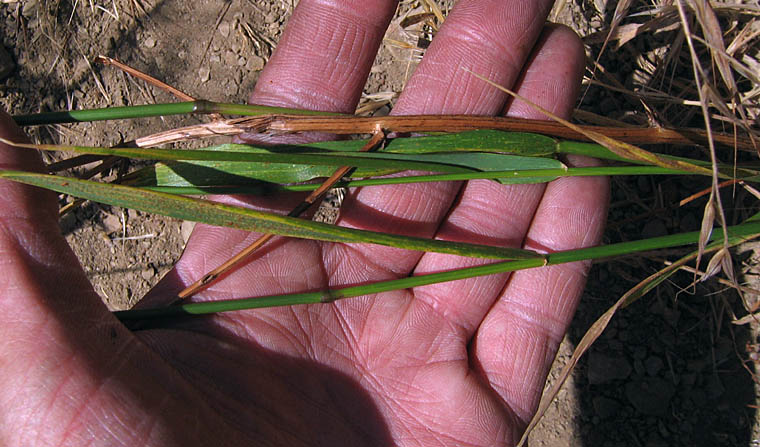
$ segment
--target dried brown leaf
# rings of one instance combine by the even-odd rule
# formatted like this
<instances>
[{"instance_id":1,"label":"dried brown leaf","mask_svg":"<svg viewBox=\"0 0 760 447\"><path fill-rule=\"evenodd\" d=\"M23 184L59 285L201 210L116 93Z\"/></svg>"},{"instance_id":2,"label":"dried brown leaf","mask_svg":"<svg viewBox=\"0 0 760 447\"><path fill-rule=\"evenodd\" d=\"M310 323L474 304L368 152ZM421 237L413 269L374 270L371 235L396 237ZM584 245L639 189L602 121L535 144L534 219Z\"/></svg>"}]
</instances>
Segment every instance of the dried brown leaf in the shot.
<instances>
[{"instance_id":1,"label":"dried brown leaf","mask_svg":"<svg viewBox=\"0 0 760 447\"><path fill-rule=\"evenodd\" d=\"M702 254L711 236L715 220L716 212L716 206L714 196L715 191L712 190L704 211L702 219L698 244L698 252L697 263L699 263Z\"/></svg>"},{"instance_id":2,"label":"dried brown leaf","mask_svg":"<svg viewBox=\"0 0 760 447\"><path fill-rule=\"evenodd\" d=\"M611 22L609 31L607 37L606 37L598 56L596 62L598 62L602 56L609 42L611 37L615 34L617 29L621 22L626 16L630 7L632 0L621 0L617 5Z\"/></svg>"},{"instance_id":3,"label":"dried brown leaf","mask_svg":"<svg viewBox=\"0 0 760 447\"><path fill-rule=\"evenodd\" d=\"M703 282L718 274L722 270L724 265L724 261L726 258L730 259L730 255L725 247L716 252L711 258L708 264L700 278L699 281Z\"/></svg>"},{"instance_id":4,"label":"dried brown leaf","mask_svg":"<svg viewBox=\"0 0 760 447\"><path fill-rule=\"evenodd\" d=\"M711 51L711 56L719 71L725 83L733 94L738 93L737 85L726 56L726 50L723 38L723 33L714 10L706 0L692 0L692 7L696 13L696 17L701 27L706 40L710 45L719 51Z\"/></svg>"}]
</instances>

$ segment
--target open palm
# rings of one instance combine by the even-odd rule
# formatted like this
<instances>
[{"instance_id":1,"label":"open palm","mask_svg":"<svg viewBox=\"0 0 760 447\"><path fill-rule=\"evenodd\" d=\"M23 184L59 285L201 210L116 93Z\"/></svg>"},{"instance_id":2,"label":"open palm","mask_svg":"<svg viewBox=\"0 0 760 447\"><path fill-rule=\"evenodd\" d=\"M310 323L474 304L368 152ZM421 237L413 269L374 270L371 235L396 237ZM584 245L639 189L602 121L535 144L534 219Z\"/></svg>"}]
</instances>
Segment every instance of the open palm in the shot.
<instances>
[{"instance_id":1,"label":"open palm","mask_svg":"<svg viewBox=\"0 0 760 447\"><path fill-rule=\"evenodd\" d=\"M0 182L0 259L4 274L0 281L0 441L3 445L94 444L112 445L371 444L509 445L515 442L536 407L545 376L583 288L587 266L581 263L460 281L318 305L238 312L180 322L169 328L129 332L103 307L57 230L53 197L48 193ZM460 0L394 109L396 114L431 113L501 114L539 117L525 105L513 102L464 71L463 67L510 87L562 116L572 110L583 62L582 47L570 30L543 26L550 0ZM606 212L607 186L603 179L564 179L548 185L504 186L489 181L367 188L351 192L346 199L339 224L363 229L546 251L592 245L598 241ZM396 2L389 0L301 0L251 99L255 103L345 112L353 111ZM324 244L312 241L274 239L254 260L193 299L206 300L324 289L456 268L485 262L448 255L412 252L371 245ZM256 234L198 225L179 264L140 305L156 306L254 240ZM33 156L2 148L0 169L39 168ZM278 197L240 201L262 209L286 211L298 197ZM19 135L7 117L3 117L3 136Z\"/></svg>"}]
</instances>

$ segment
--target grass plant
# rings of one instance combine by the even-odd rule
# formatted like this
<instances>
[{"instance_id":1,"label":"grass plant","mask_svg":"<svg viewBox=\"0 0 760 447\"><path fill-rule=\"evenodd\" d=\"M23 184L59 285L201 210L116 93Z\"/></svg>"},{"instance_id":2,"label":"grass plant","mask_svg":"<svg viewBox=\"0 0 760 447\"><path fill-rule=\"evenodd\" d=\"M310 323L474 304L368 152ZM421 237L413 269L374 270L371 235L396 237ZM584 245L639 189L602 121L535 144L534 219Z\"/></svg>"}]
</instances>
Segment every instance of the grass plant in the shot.
<instances>
[{"instance_id":1,"label":"grass plant","mask_svg":"<svg viewBox=\"0 0 760 447\"><path fill-rule=\"evenodd\" d=\"M273 306L321 303L384 291L581 260L599 260L677 246L692 246L692 252L644 280L621 298L591 327L553 388L546 393L524 441L583 354L600 335L617 311L648 293L690 262L696 279L703 280L722 271L729 285L746 292L735 275L731 249L760 236L756 205L745 213L732 213L721 197L721 187L738 185L760 200L757 155L760 144L760 7L748 2L693 0L656 1L645 4L627 0L617 2L614 11L596 11L611 18L604 29L585 38L588 44L602 47L589 61L586 88L614 92L616 101L627 104L633 112L608 118L580 109L574 118L583 124L462 116L358 117L288 109L195 101L14 116L21 126L187 114L240 115L138 138L131 147L106 148L65 145L27 145L32 149L74 152L85 162L117 157L155 161L112 184L55 175L2 171L0 177L47 188L81 198L210 224L334 242L369 243L500 260L488 265L319 292L174 305L165 308L119 311L116 315L123 320L174 317ZM700 230L545 255L528 251L429 240L353 230L211 202L193 196L215 193L268 194L279 191L305 191L319 188L322 179L341 167L357 168L349 175L338 178L336 185L345 187L490 178L503 183L549 182L561 177L598 175L613 176L687 175L709 178ZM382 151L361 153L364 141L341 141L273 147L221 144L199 149L161 149L154 146L185 140L253 131L322 132L337 134L368 134L376 131L428 133L426 137L389 139ZM638 76L630 85L621 83L600 63L606 51L632 44L638 39L650 39L655 48L640 54ZM606 167L568 168L557 157L562 154L582 154L610 160ZM756 319L754 301L743 296L747 313L735 319L746 324ZM426 1L432 28L443 22L443 11ZM428 175L383 176L408 170L429 171ZM553 13L557 18L569 4L559 0ZM701 147L688 157L674 147ZM738 225L729 225L727 214L740 215Z\"/></svg>"}]
</instances>

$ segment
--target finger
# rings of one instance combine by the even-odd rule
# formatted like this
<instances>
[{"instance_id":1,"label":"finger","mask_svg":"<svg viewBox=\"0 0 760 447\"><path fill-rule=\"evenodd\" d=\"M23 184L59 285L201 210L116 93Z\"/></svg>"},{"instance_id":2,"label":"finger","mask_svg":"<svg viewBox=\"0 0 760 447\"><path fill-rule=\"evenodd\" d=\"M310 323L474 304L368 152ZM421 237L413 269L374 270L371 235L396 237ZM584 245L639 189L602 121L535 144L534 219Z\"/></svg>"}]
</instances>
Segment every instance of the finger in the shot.
<instances>
[{"instance_id":1,"label":"finger","mask_svg":"<svg viewBox=\"0 0 760 447\"><path fill-rule=\"evenodd\" d=\"M251 103L336 112L353 113L380 43L395 8L395 1L389 0L302 0L295 10L275 52L260 77L250 99Z\"/></svg>"},{"instance_id":2,"label":"finger","mask_svg":"<svg viewBox=\"0 0 760 447\"><path fill-rule=\"evenodd\" d=\"M521 68L542 28L547 13L552 2L548 0L526 2L522 0L463 0L458 2L438 33L393 110L393 114L444 114L448 113L497 114L503 107L507 97L470 74L464 68L486 76L498 83L511 87L519 75ZM340 223L346 226L425 237L432 236L452 204L461 184L447 183L404 186L379 186L357 190L345 200ZM418 253L364 245L354 246L337 245L330 248L330 256L335 259L351 256L370 261L367 267L368 276L382 277L389 272L399 275L408 274L421 257ZM336 277L348 281L355 277L349 266L337 265Z\"/></svg>"},{"instance_id":3,"label":"finger","mask_svg":"<svg viewBox=\"0 0 760 447\"><path fill-rule=\"evenodd\" d=\"M135 340L132 334L114 318L91 287L76 257L60 233L54 193L0 179L0 336L0 425L3 439L9 445L57 444L64 439L77 444L144 445L148 439L161 441L162 434L154 436L155 420L146 425L142 410L158 409L155 414L186 414L189 408L197 420L213 421L219 415L208 408L208 403L173 370ZM0 144L0 169L42 171L43 166L37 153ZM200 431L188 430L171 435L175 442L183 444L201 443L212 444L224 430ZM0 136L15 141L26 140L9 116L0 111ZM124 430L114 426L113 420L122 421Z\"/></svg>"},{"instance_id":4,"label":"finger","mask_svg":"<svg viewBox=\"0 0 760 447\"><path fill-rule=\"evenodd\" d=\"M503 296L489 312L479 329L471 349L476 364L485 378L524 423L530 420L537 407L548 372L562 338L568 327L585 284L590 262L578 262L568 264L516 272L512 276ZM553 182L548 186L526 238L525 248L548 252L592 246L599 243L605 221L609 186L606 178L565 178ZM575 159L574 163L595 164L589 160Z\"/></svg>"},{"instance_id":5,"label":"finger","mask_svg":"<svg viewBox=\"0 0 760 447\"><path fill-rule=\"evenodd\" d=\"M43 219L47 221L54 220L57 213L54 200L54 193L8 181L0 181L0 209L2 209L4 219L14 217L21 219ZM22 170L40 172L44 172L42 161L38 153L27 149L12 148L4 144L0 144L2 151L0 155L0 170ZM0 110L0 136L10 141L19 142L28 142L27 138L7 113Z\"/></svg>"},{"instance_id":6,"label":"finger","mask_svg":"<svg viewBox=\"0 0 760 447\"><path fill-rule=\"evenodd\" d=\"M435 236L440 239L472 242L498 246L521 247L544 191L544 185L503 185L487 180L468 181L461 193L457 203ZM579 89L583 66L583 45L573 31L563 27L547 26L543 32L525 69L516 86L517 92L544 107L550 108L560 116L569 116ZM503 274L433 285L415 289L415 296L420 305L431 307L443 315L468 339L472 336L485 315L500 295L509 275ZM415 275L483 264L490 261L426 253L415 269ZM506 110L509 115L530 118L540 118L534 110L513 103L513 108Z\"/></svg>"},{"instance_id":7,"label":"finger","mask_svg":"<svg viewBox=\"0 0 760 447\"><path fill-rule=\"evenodd\" d=\"M261 75L250 99L252 103L336 112L353 112L390 18L395 9L396 2L392 0L365 1L361 0L302 0L291 17L276 50ZM139 305L145 307L160 305L173 300L173 295L253 242L260 234L229 230L200 225L193 232L183 256L176 266ZM272 278L271 272L262 272L259 263L252 263L235 271L199 296L208 298L216 295L229 297L254 295L269 290L281 290L285 283L292 291L321 280L314 277L292 278L292 283ZM296 204L300 196L277 197L280 203L255 199L245 199L245 205L286 214ZM278 245L271 242L254 259L267 255L266 260L278 265L289 265L286 255L272 249ZM303 255L302 260L321 266L318 249L311 247ZM309 247L310 242L289 242L289 247ZM285 269L291 273L297 270Z\"/></svg>"},{"instance_id":8,"label":"finger","mask_svg":"<svg viewBox=\"0 0 760 447\"><path fill-rule=\"evenodd\" d=\"M8 325L0 323L3 331L15 326L20 315L27 312L41 318L52 309L70 311L80 305L98 310L94 312L106 313L106 309L92 290L74 255L60 233L57 217L56 195L49 191L0 179L0 261L3 273L0 278L0 296L0 319L10 318ZM7 170L44 171L38 152L0 145L0 169ZM26 138L8 115L0 111L0 136L13 141L27 142ZM39 301L43 297L69 295L70 302L63 298L59 301ZM14 331L13 339L24 335L24 330ZM82 316L92 315L93 310L86 310ZM70 288L61 289L60 284L71 284ZM0 339L9 340L1 334Z\"/></svg>"},{"instance_id":9,"label":"finger","mask_svg":"<svg viewBox=\"0 0 760 447\"><path fill-rule=\"evenodd\" d=\"M0 402L0 427L29 426L34 418L44 424L44 418L62 407L64 401L73 408L80 408L80 400L71 394L81 382L75 383L68 374L79 368L87 372L87 359L97 359L105 364L109 362L108 353L97 341L109 339L106 328L112 329L112 337L127 337L126 332L110 314L92 289L76 258L61 235L57 219L57 210L54 193L0 179L0 309ZM0 170L44 171L38 152L0 144ZM8 115L0 111L0 136L16 142L27 142L26 138ZM63 420L48 423L49 432L36 434L41 437L58 435L55 427L65 427L69 424ZM88 398L93 396L90 390L80 389ZM57 391L53 399L44 390ZM21 446L29 442L10 442ZM108 346L109 351L117 348L115 344ZM18 407L23 401L23 410Z\"/></svg>"}]
</instances>

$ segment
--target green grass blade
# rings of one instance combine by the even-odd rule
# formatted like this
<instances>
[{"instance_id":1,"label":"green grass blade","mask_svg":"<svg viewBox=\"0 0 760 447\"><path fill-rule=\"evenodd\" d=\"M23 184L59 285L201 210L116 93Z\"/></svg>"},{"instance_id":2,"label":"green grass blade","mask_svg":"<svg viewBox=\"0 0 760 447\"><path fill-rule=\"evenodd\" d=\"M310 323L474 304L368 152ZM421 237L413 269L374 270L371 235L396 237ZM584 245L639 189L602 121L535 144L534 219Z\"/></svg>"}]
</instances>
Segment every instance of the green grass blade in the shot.
<instances>
[{"instance_id":1,"label":"green grass blade","mask_svg":"<svg viewBox=\"0 0 760 447\"><path fill-rule=\"evenodd\" d=\"M558 169L564 166L561 162L550 158L508 155L485 152L408 153L362 152L331 152L311 153L276 150L266 150L246 145L227 144L210 148L193 150L130 148L113 148L53 145L18 145L22 147L56 151L71 151L83 154L105 155L147 160L211 162L198 164L188 163L165 165L182 178L200 179L210 171L219 171L219 162L235 162L239 164L227 166L246 173L245 177L263 181L279 183L294 183L330 175L332 169L341 166L354 166L358 168L356 176L373 176L406 170L415 170L448 173L516 169ZM244 178L241 174L227 171L227 182L232 177ZM322 166L330 169L316 169L311 166ZM526 178L522 178L523 184L531 181ZM293 165L310 165L301 168ZM199 186L196 180L192 186ZM545 181L537 178L534 182Z\"/></svg>"},{"instance_id":2,"label":"green grass blade","mask_svg":"<svg viewBox=\"0 0 760 447\"><path fill-rule=\"evenodd\" d=\"M555 176L560 175L566 170L560 162L550 159L483 153L461 154L432 154L420 155L402 154L386 158L386 154L377 154L373 157L362 157L361 161L340 157L330 166L272 163L211 162L201 161L159 163L140 170L124 178L136 186L173 186L186 187L190 186L239 185L247 185L254 181L288 184L304 182L318 178L329 176L340 163L347 165L366 165L367 161L386 160L393 160L393 168L358 168L351 176L357 178L373 177L413 169L425 162L425 170L435 172L458 171L465 176L483 174L485 178L491 178L504 183L537 183L553 180L546 175ZM541 171L538 175L532 176L511 174L516 171L528 173L534 170ZM502 175L488 175L490 171L502 172ZM459 167L467 169L455 169Z\"/></svg>"},{"instance_id":3,"label":"green grass blade","mask_svg":"<svg viewBox=\"0 0 760 447\"><path fill-rule=\"evenodd\" d=\"M544 256L532 251L472 244L442 241L345 228L316 222L272 214L224 204L119 185L100 183L72 178L17 171L0 171L0 177L99 202L192 221L252 231L257 231L292 237L347 243L370 243L412 250L429 251L473 257L500 259L544 259Z\"/></svg>"},{"instance_id":4,"label":"green grass blade","mask_svg":"<svg viewBox=\"0 0 760 447\"><path fill-rule=\"evenodd\" d=\"M132 185L151 190L177 194L201 195L206 194L241 194L268 195L285 191L311 191L319 187L318 183L290 185L280 185L269 183L258 183L245 172L251 166L242 165L232 170L234 174L225 169L216 170L211 165L205 173L196 166L183 172L182 167L175 163L170 166L158 164L154 167L148 167L136 172L136 176L129 177ZM497 180L504 184L516 184L549 182L561 177L575 177L625 175L666 175L689 174L683 172L656 166L621 166L617 167L595 167L499 171L405 176L385 178L354 180L336 183L336 187L356 187L451 181L459 181L479 179L488 179Z\"/></svg>"},{"instance_id":5,"label":"green grass blade","mask_svg":"<svg viewBox=\"0 0 760 447\"><path fill-rule=\"evenodd\" d=\"M125 119L175 115L196 113L197 114L205 114L218 113L222 114L252 116L278 114L301 115L337 115L333 113L277 107L241 104L219 103L203 100L186 102L117 107L112 107L97 109L63 111L13 116L14 121L20 126L40 125Z\"/></svg>"},{"instance_id":6,"label":"green grass blade","mask_svg":"<svg viewBox=\"0 0 760 447\"><path fill-rule=\"evenodd\" d=\"M209 302L179 304L157 309L140 309L114 312L120 320L158 318L182 315L196 315L268 307L302 304L331 302L340 299L409 288L438 283L550 265L623 255L696 243L699 237L699 232L689 232L637 241L614 244L605 246L563 251L550 254L546 260L535 259L501 262L491 264L368 284L316 292L268 296L243 299L221 300ZM736 242L750 239L760 235L760 222L754 221L728 228L732 242ZM722 230L715 230L712 240L721 240L723 236Z\"/></svg>"},{"instance_id":7,"label":"green grass blade","mask_svg":"<svg viewBox=\"0 0 760 447\"><path fill-rule=\"evenodd\" d=\"M300 164L334 167L350 165L360 168L367 168L386 172L390 170L423 170L437 172L466 172L506 164L500 154L484 153L447 153L413 154L328 152L320 153L292 153L261 151L248 151L246 145L229 145L211 150L203 149L189 149L183 150L169 149L115 148L55 145L26 145L29 147L52 151L70 151L78 153L121 157L144 160L201 161L260 163L265 170L269 163ZM549 159L526 157L520 157L522 166L533 165L540 167L555 167L562 166L559 162Z\"/></svg>"},{"instance_id":8,"label":"green grass blade","mask_svg":"<svg viewBox=\"0 0 760 447\"><path fill-rule=\"evenodd\" d=\"M557 143L557 153L564 154L571 154L588 156L600 159L630 163L649 166L653 163L629 159L616 154L604 147L598 144L570 141L562 141ZM718 167L721 178L727 179L740 178L746 181L757 182L760 175L760 170L755 166L747 167L724 164L719 164ZM702 168L710 168L711 162L707 161L675 156L652 152L651 154L656 158L670 162L674 165L678 163L693 165ZM700 174L698 172L683 170L679 170L679 172L694 174Z\"/></svg>"}]
</instances>

